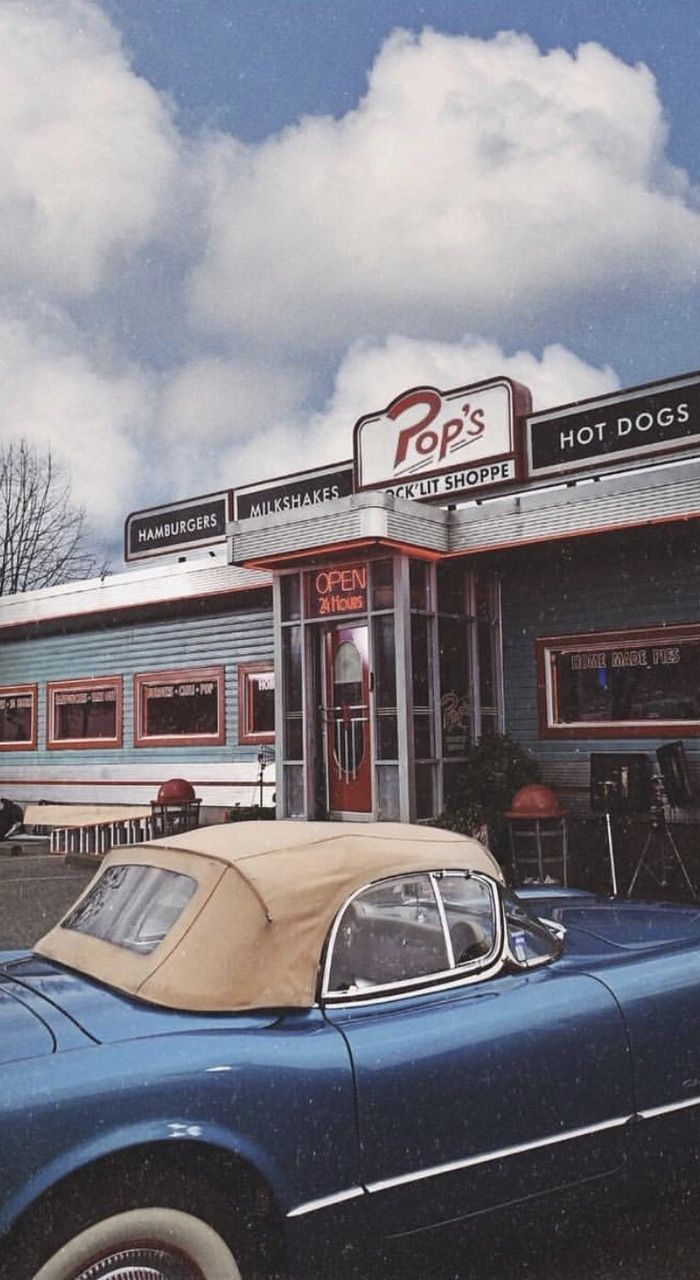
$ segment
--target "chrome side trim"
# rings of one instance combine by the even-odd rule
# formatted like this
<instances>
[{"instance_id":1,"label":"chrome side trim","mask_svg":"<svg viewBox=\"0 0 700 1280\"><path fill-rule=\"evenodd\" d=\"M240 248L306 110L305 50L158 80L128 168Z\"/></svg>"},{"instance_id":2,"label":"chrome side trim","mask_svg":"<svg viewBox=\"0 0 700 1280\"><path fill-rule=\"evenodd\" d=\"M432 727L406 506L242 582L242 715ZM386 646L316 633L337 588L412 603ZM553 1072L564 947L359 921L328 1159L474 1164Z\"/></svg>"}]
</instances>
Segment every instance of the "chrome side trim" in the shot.
<instances>
[{"instance_id":1,"label":"chrome side trim","mask_svg":"<svg viewBox=\"0 0 700 1280\"><path fill-rule=\"evenodd\" d=\"M689 1099L686 1099L673 1103L637 1112L638 1117L644 1119L654 1118L661 1115L694 1107L700 1106L700 1096L695 1096Z\"/></svg>"},{"instance_id":2,"label":"chrome side trim","mask_svg":"<svg viewBox=\"0 0 700 1280\"><path fill-rule=\"evenodd\" d=\"M287 1219L296 1217L327 1208L346 1201L365 1195L364 1187L354 1187L341 1192L302 1204L291 1210L286 1215Z\"/></svg>"},{"instance_id":3,"label":"chrome side trim","mask_svg":"<svg viewBox=\"0 0 700 1280\"><path fill-rule=\"evenodd\" d=\"M624 1126L632 1120L633 1116L627 1115L590 1126L553 1135L528 1143L516 1145L448 1163L412 1173L367 1184L368 1192L373 1193L453 1172L502 1159L552 1145L580 1138L611 1129Z\"/></svg>"},{"instance_id":4,"label":"chrome side trim","mask_svg":"<svg viewBox=\"0 0 700 1280\"><path fill-rule=\"evenodd\" d=\"M608 1130L621 1127L635 1120L652 1118L677 1111L700 1106L700 1095L689 1099L615 1118L607 1121L554 1135L529 1143L515 1145L392 1178L381 1180L367 1184L366 1191L371 1194L465 1169L564 1142L578 1139ZM359 1197L366 1193L363 1187L354 1187L338 1193L303 1204L288 1212L286 1218L301 1216Z\"/></svg>"}]
</instances>

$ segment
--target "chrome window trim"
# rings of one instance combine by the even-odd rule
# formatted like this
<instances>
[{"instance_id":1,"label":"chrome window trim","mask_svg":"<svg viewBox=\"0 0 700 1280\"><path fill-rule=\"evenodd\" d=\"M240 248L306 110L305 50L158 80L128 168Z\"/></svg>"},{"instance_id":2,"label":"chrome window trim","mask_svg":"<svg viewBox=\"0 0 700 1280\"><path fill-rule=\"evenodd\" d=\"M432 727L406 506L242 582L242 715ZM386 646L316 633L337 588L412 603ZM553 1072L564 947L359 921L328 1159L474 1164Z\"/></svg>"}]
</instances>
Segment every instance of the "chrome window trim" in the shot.
<instances>
[{"instance_id":1,"label":"chrome window trim","mask_svg":"<svg viewBox=\"0 0 700 1280\"><path fill-rule=\"evenodd\" d=\"M353 892L338 910L328 937L321 984L320 1003L334 1007L365 1005L403 998L407 996L437 992L490 977L502 968L505 938L504 912L497 882L484 873L471 871L463 867L447 867L438 871L405 871L368 882ZM421 875L428 876L437 901L444 935L447 926L444 909L435 881L445 875L456 875L477 880L486 886L492 902L494 925L494 944L490 953L462 965L404 980L400 983L380 984L350 993L346 991L333 992L329 987L329 979L336 939L344 913L359 896L379 884ZM448 930L446 936L447 955L453 954Z\"/></svg>"},{"instance_id":2,"label":"chrome window trim","mask_svg":"<svg viewBox=\"0 0 700 1280\"><path fill-rule=\"evenodd\" d=\"M450 969L455 969L455 956L444 904L441 893L439 892L438 877L438 873L432 872L428 875L430 880L436 902L446 947L448 962Z\"/></svg>"},{"instance_id":3,"label":"chrome window trim","mask_svg":"<svg viewBox=\"0 0 700 1280\"><path fill-rule=\"evenodd\" d=\"M364 1007L368 1005L377 1005L426 995L435 996L442 992L475 985L488 979L502 972L504 966L503 957L500 953L496 960L489 968L466 974L457 969L446 972L456 975L452 980L443 976L442 981L436 981L437 975L430 975L423 979L412 980L424 982L422 987L412 989L405 985L398 989L395 984L390 991L383 991L378 996L371 993L379 991L378 986L349 994L345 992L323 997L323 1007L336 1010Z\"/></svg>"}]
</instances>

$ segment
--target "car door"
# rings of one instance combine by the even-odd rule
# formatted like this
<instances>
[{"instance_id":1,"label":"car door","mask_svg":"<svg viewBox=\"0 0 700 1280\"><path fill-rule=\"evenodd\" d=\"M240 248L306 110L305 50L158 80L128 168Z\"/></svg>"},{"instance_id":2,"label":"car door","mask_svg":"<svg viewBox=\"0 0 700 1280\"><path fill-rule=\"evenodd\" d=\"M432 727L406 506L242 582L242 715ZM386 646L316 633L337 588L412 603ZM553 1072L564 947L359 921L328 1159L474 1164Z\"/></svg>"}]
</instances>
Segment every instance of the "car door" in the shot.
<instances>
[{"instance_id":1,"label":"car door","mask_svg":"<svg viewBox=\"0 0 700 1280\"><path fill-rule=\"evenodd\" d=\"M689 1168L695 1185L700 1136L700 952L694 940L690 944L623 956L616 965L601 971L601 978L614 994L625 1017L635 1069L638 1123L636 1133L641 1167L653 1177L687 1176Z\"/></svg>"},{"instance_id":2,"label":"car door","mask_svg":"<svg viewBox=\"0 0 700 1280\"><path fill-rule=\"evenodd\" d=\"M496 886L485 877L447 874L395 878L368 889L347 906L331 939L325 1014L346 1038L355 1074L363 1180L375 1226L390 1235L449 1221L589 1179L610 1177L624 1162L632 1103L632 1081L625 1030L617 1005L607 987L561 960L538 955L521 920L506 928ZM447 946L441 957L438 941L437 925L442 925ZM504 968L504 952L513 962Z\"/></svg>"}]
</instances>

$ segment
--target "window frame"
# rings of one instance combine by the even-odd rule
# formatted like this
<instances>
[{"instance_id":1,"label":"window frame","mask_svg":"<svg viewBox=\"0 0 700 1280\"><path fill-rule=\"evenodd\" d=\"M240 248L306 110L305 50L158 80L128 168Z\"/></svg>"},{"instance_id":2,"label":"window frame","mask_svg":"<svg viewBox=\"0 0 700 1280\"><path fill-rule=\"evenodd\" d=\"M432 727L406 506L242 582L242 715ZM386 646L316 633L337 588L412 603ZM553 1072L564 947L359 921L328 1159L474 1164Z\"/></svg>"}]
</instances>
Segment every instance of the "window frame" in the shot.
<instances>
[{"instance_id":1,"label":"window frame","mask_svg":"<svg viewBox=\"0 0 700 1280\"><path fill-rule=\"evenodd\" d=\"M503 907L496 881L486 874L461 868L436 868L410 869L391 876L385 876L364 884L345 900L336 915L328 935L321 967L320 1004L335 1007L384 1002L474 983L490 977L503 968L505 945L505 923ZM453 954L451 940L443 902L435 884L440 877L456 875L476 880L486 886L492 903L494 924L494 946L487 954L459 965L453 964L444 970L352 991L334 991L329 986L329 982L336 940L345 912L359 896L380 885L425 876L430 879L436 899L448 960Z\"/></svg>"},{"instance_id":2,"label":"window frame","mask_svg":"<svg viewBox=\"0 0 700 1280\"><path fill-rule=\"evenodd\" d=\"M29 740L13 741L0 740L0 751L29 751L37 749L38 735L38 685L34 683L20 683L0 686L0 698L30 696L32 700L30 722L30 736Z\"/></svg>"},{"instance_id":3,"label":"window frame","mask_svg":"<svg viewBox=\"0 0 700 1280\"><path fill-rule=\"evenodd\" d=\"M696 640L700 646L700 622L694 624L654 625L616 631L579 633L536 638L537 693L540 737L546 739L627 739L681 737L700 737L700 720L653 719L639 720L578 721L560 724L555 721L558 698L556 675L556 656L563 651L590 652L614 648L669 647L682 642Z\"/></svg>"},{"instance_id":4,"label":"window frame","mask_svg":"<svg viewBox=\"0 0 700 1280\"><path fill-rule=\"evenodd\" d=\"M101 676L68 678L61 680L46 682L46 748L51 751L58 750L66 751L70 750L103 749L110 750L122 748L123 742L123 679L121 675L107 675ZM55 736L55 695L62 692L112 688L115 693L115 734L111 737L71 738L60 738Z\"/></svg>"},{"instance_id":5,"label":"window frame","mask_svg":"<svg viewBox=\"0 0 700 1280\"><path fill-rule=\"evenodd\" d=\"M139 748L205 746L223 746L226 740L225 693L225 666L208 667L191 667L134 673L133 685L134 746ZM151 685L166 684L179 684L212 680L217 684L217 729L216 733L150 734L146 732L144 691Z\"/></svg>"},{"instance_id":6,"label":"window frame","mask_svg":"<svg viewBox=\"0 0 700 1280\"><path fill-rule=\"evenodd\" d=\"M270 731L257 731L252 728L251 701L254 684L249 677L268 673L273 679L273 692L275 672L274 660L238 664L238 740L240 745L257 745L274 744L276 736L275 727Z\"/></svg>"}]
</instances>

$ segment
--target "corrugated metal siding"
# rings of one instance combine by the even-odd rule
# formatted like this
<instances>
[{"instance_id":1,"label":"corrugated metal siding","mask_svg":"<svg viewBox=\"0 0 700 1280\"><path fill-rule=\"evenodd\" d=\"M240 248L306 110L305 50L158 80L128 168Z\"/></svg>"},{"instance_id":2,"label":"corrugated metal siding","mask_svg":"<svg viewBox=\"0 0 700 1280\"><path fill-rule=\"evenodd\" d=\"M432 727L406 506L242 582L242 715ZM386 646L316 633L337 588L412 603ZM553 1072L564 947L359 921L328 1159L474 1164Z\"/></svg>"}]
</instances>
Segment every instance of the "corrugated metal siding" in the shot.
<instances>
[{"instance_id":1,"label":"corrugated metal siding","mask_svg":"<svg viewBox=\"0 0 700 1280\"><path fill-rule=\"evenodd\" d=\"M382 492L366 492L325 504L318 510L304 509L235 522L229 526L232 560L236 563L259 560L271 560L282 555L365 539L387 539L438 551L448 551L449 512L442 508L407 501Z\"/></svg>"},{"instance_id":2,"label":"corrugated metal siding","mask_svg":"<svg viewBox=\"0 0 700 1280\"><path fill-rule=\"evenodd\" d=\"M19 765L40 762L55 774L61 764L134 763L147 767L157 761L181 762L185 759L215 761L254 760L258 748L238 746L238 706L237 669L240 662L273 660L272 610L240 611L208 617L187 618L172 622L119 626L66 636L37 637L30 641L8 641L0 645L0 684L35 682L39 684L38 752L2 752L0 759L0 778L4 765ZM223 664L226 674L226 744L216 747L134 748L132 675L143 672ZM46 681L114 674L124 675L123 749L45 751L45 689Z\"/></svg>"},{"instance_id":3,"label":"corrugated metal siding","mask_svg":"<svg viewBox=\"0 0 700 1280\"><path fill-rule=\"evenodd\" d=\"M539 757L545 778L572 807L587 807L590 752L638 751L652 753L665 739L645 738L553 740L539 739L535 642L540 637L685 623L700 623L700 537L695 526L676 528L651 528L635 534L613 535L514 552L501 562L506 726L510 733ZM685 745L692 771L700 773L700 738L686 738Z\"/></svg>"},{"instance_id":4,"label":"corrugated metal siding","mask_svg":"<svg viewBox=\"0 0 700 1280\"><path fill-rule=\"evenodd\" d=\"M51 619L73 618L100 613L108 614L121 609L188 599L193 600L220 593L254 590L271 585L271 580L268 574L242 569L222 562L199 558L191 560L165 564L109 575L103 579L81 580L48 588L0 598L0 629Z\"/></svg>"},{"instance_id":5,"label":"corrugated metal siding","mask_svg":"<svg viewBox=\"0 0 700 1280\"><path fill-rule=\"evenodd\" d=\"M450 531L450 549L467 551L555 539L571 534L637 526L650 522L660 522L697 516L700 511L700 463L694 459L619 475L602 476L595 482L589 479L569 479L564 487L523 489L518 495L488 498L482 504L453 513Z\"/></svg>"}]
</instances>

